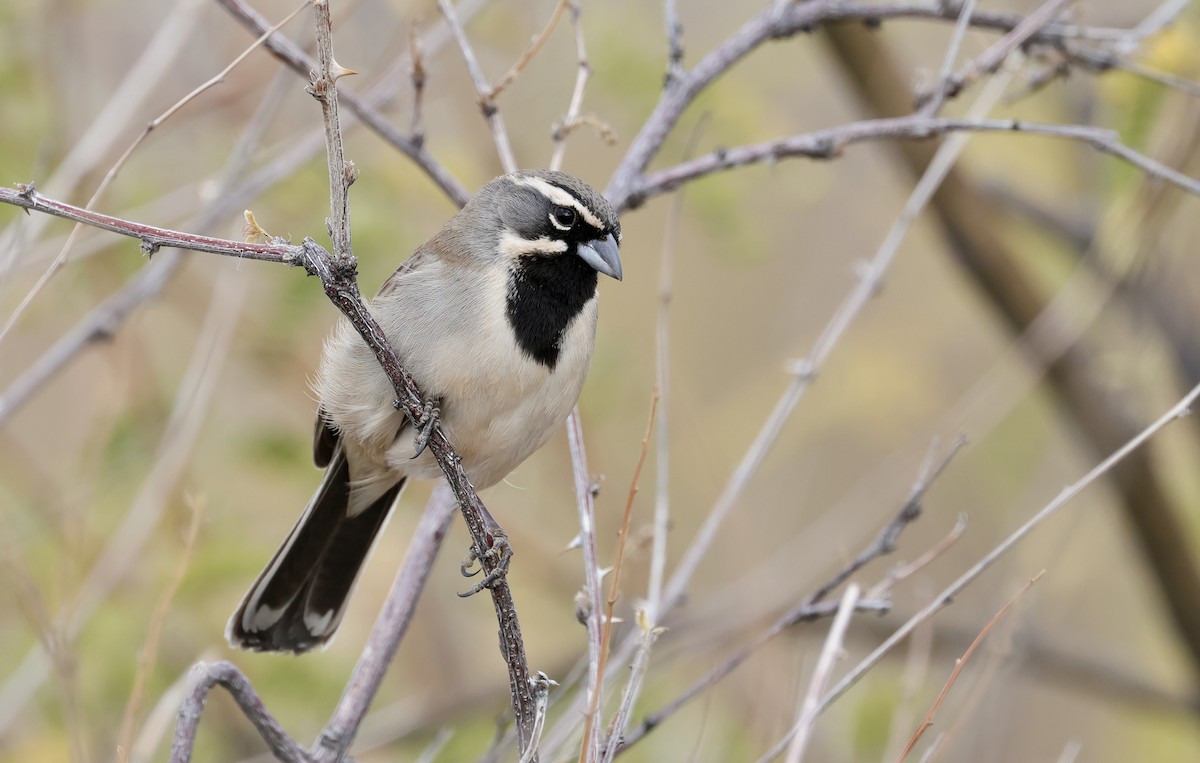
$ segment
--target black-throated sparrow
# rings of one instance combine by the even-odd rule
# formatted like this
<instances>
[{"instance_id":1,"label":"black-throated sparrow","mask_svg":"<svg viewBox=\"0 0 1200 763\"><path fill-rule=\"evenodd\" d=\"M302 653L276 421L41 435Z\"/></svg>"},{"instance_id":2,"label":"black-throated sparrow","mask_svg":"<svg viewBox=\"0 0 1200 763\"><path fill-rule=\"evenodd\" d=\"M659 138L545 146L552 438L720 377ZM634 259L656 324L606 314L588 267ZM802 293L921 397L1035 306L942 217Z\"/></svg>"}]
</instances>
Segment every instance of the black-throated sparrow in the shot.
<instances>
[{"instance_id":1,"label":"black-throated sparrow","mask_svg":"<svg viewBox=\"0 0 1200 763\"><path fill-rule=\"evenodd\" d=\"M553 171L523 171L492 180L386 281L370 308L404 364L426 396L439 400L440 423L477 489L495 484L546 442L567 417L583 386L594 343L598 273L621 279L620 224L608 202L590 186L571 176ZM326 469L324 480L294 528L244 598L228 624L227 637L233 646L262 651L303 652L330 639L339 625L356 579L406 480L439 478L441 470L429 451L413 458L412 425L394 406L394 390L368 347L345 319L327 340L315 386L319 399L313 460Z\"/></svg>"}]
</instances>

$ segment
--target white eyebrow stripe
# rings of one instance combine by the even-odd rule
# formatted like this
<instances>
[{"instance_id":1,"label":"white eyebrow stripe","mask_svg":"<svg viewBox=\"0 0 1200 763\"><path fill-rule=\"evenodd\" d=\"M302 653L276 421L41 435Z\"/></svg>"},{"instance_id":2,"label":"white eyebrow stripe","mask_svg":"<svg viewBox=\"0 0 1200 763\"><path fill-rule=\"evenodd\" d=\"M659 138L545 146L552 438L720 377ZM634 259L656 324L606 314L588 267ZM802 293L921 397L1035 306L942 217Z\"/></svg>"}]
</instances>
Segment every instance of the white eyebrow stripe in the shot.
<instances>
[{"instance_id":1,"label":"white eyebrow stripe","mask_svg":"<svg viewBox=\"0 0 1200 763\"><path fill-rule=\"evenodd\" d=\"M572 208L578 212L588 224L599 230L603 231L607 228L594 213L578 201L574 196L562 189L537 177L513 178L516 184L533 188L541 193L553 203Z\"/></svg>"},{"instance_id":2,"label":"white eyebrow stripe","mask_svg":"<svg viewBox=\"0 0 1200 763\"><path fill-rule=\"evenodd\" d=\"M499 250L502 255L509 258L515 258L526 255L546 255L567 252L568 244L564 241L543 236L533 240L526 239L511 229L506 228L501 231L499 239Z\"/></svg>"}]
</instances>

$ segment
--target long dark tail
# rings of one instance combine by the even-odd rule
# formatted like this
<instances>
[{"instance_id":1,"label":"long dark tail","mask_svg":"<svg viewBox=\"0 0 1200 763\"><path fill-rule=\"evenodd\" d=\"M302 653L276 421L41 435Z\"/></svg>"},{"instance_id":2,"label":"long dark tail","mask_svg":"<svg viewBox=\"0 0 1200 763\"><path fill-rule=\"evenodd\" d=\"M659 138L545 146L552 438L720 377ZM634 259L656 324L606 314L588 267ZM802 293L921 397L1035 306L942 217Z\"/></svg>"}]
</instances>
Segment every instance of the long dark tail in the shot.
<instances>
[{"instance_id":1,"label":"long dark tail","mask_svg":"<svg viewBox=\"0 0 1200 763\"><path fill-rule=\"evenodd\" d=\"M226 637L232 646L250 650L302 653L329 640L339 625L358 575L404 484L400 481L364 510L352 517L347 514L350 490L348 465L340 447L332 455L324 480L302 516L243 599L227 626Z\"/></svg>"}]
</instances>

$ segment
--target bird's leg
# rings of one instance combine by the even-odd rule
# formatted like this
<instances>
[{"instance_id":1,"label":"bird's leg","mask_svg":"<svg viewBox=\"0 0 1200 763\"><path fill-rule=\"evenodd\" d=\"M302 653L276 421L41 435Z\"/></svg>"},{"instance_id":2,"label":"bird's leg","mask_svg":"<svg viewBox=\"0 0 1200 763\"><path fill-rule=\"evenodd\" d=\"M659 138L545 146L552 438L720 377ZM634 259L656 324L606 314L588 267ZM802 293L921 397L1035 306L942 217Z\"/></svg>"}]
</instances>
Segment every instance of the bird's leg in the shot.
<instances>
[{"instance_id":1,"label":"bird's leg","mask_svg":"<svg viewBox=\"0 0 1200 763\"><path fill-rule=\"evenodd\" d=\"M415 431L414 438L414 447L415 451L411 459L419 457L428 445L431 436L440 417L440 398L432 398L425 401L422 413L419 419L414 419L410 416Z\"/></svg>"},{"instance_id":2,"label":"bird's leg","mask_svg":"<svg viewBox=\"0 0 1200 763\"><path fill-rule=\"evenodd\" d=\"M480 506L485 524L484 530L488 546L481 554L474 543L459 568L464 577L473 577L485 569L483 559L498 559L496 566L468 590L457 594L461 597L468 597L490 587L507 573L513 554L512 547L503 529L485 508ZM480 562L478 569L473 569L476 562Z\"/></svg>"}]
</instances>

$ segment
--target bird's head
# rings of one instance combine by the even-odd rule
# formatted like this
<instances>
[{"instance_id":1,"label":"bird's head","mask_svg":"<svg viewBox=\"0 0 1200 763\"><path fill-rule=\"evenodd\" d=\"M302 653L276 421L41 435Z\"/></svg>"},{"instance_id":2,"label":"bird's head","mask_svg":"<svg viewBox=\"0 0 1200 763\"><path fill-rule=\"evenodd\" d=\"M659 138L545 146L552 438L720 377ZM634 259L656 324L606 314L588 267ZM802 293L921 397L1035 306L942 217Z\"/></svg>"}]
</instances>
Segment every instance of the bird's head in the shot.
<instances>
[{"instance_id":1,"label":"bird's head","mask_svg":"<svg viewBox=\"0 0 1200 763\"><path fill-rule=\"evenodd\" d=\"M573 257L581 260L594 271L621 280L622 270L618 247L621 237L620 222L608 201L588 184L568 174L546 170L525 170L494 179L480 190L460 215L476 221L495 239L495 247L488 247L490 254L516 263L531 257Z\"/></svg>"}]
</instances>

